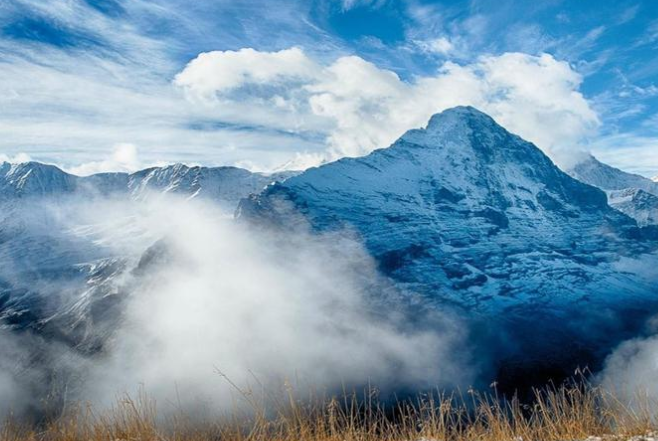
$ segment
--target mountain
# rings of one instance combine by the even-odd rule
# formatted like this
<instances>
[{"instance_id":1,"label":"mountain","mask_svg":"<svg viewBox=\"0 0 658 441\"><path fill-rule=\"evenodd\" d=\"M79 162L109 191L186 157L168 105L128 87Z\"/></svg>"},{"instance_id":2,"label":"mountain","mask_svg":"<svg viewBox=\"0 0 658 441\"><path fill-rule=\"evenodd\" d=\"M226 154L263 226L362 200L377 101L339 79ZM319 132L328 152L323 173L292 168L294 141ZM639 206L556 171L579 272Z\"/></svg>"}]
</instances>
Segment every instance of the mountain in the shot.
<instances>
[{"instance_id":1,"label":"mountain","mask_svg":"<svg viewBox=\"0 0 658 441\"><path fill-rule=\"evenodd\" d=\"M658 196L658 183L639 175L628 173L600 162L595 157L590 155L587 159L578 163L566 172L576 179L604 190L622 190L632 188L639 189Z\"/></svg>"},{"instance_id":2,"label":"mountain","mask_svg":"<svg viewBox=\"0 0 658 441\"><path fill-rule=\"evenodd\" d=\"M17 198L71 195L93 196L116 195L126 194L135 199L142 199L151 193L169 193L178 194L188 197L201 197L209 199L232 208L244 197L251 193L258 192L267 185L275 181L285 179L295 172L282 172L271 174L255 173L235 167L191 167L181 164L146 169L131 174L125 173L101 173L89 176L80 177L67 173L55 166L34 162L19 164L3 163L0 167L0 200Z\"/></svg>"},{"instance_id":3,"label":"mountain","mask_svg":"<svg viewBox=\"0 0 658 441\"><path fill-rule=\"evenodd\" d=\"M35 329L68 343L93 348L99 334L104 335L99 326L99 317L126 287L119 286L120 275L142 255L128 255L123 249L146 249L160 238L139 229L129 213L122 214L122 201L140 201L153 195L169 193L185 197L206 199L220 206L228 213L233 213L239 200L279 179L284 179L292 173L285 172L269 175L251 172L235 167L189 167L181 164L151 168L133 173L104 173L83 177L72 175L52 165L30 162L21 164L3 163L0 167L0 327L16 330ZM121 246L131 241L140 243L137 247Z\"/></svg>"},{"instance_id":4,"label":"mountain","mask_svg":"<svg viewBox=\"0 0 658 441\"><path fill-rule=\"evenodd\" d=\"M93 240L94 225L72 231L67 225L84 224L89 219L82 219L77 205L100 200L100 210L109 209L108 195L119 200L141 200L152 195L167 193L182 195L187 198L202 198L210 200L232 213L240 199L257 192L276 180L285 178L290 174L284 173L266 175L232 167L190 167L180 164L143 170L132 174L122 173L105 173L84 177L72 175L54 166L33 162L19 164L3 163L0 167L0 262L6 271L0 270L0 281L4 272L20 272L27 268L42 273L49 268L60 268L64 265L79 265L108 256Z\"/></svg>"},{"instance_id":5,"label":"mountain","mask_svg":"<svg viewBox=\"0 0 658 441\"><path fill-rule=\"evenodd\" d=\"M17 164L10 164L5 162L0 165L0 197L5 198L29 196L35 195L42 196L71 192L76 188L77 177L66 173L55 166L32 162Z\"/></svg>"},{"instance_id":6,"label":"mountain","mask_svg":"<svg viewBox=\"0 0 658 441\"><path fill-rule=\"evenodd\" d=\"M599 188L608 193L610 205L635 219L641 226L658 225L655 213L655 204L650 196L658 197L658 183L642 176L625 172L602 163L591 155L586 159L566 171L573 177L581 181Z\"/></svg>"},{"instance_id":7,"label":"mountain","mask_svg":"<svg viewBox=\"0 0 658 441\"><path fill-rule=\"evenodd\" d=\"M589 295L588 285L605 276L600 270L630 247L629 255L644 248L629 239L640 232L633 220L608 206L605 193L570 177L561 171L535 146L506 131L486 115L472 108L461 107L433 116L426 129L408 131L389 148L378 150L365 157L344 159L306 172L269 187L265 191L242 202L239 207L239 216L279 222L287 215L284 202L302 214L316 230L353 228L360 234L385 273L414 290L436 293L435 297L471 308L504 310L525 302L530 294L551 302L562 300L571 302Z\"/></svg>"},{"instance_id":8,"label":"mountain","mask_svg":"<svg viewBox=\"0 0 658 441\"><path fill-rule=\"evenodd\" d=\"M655 297L658 272L639 273L629 269L645 259L655 259L655 242L648 241L634 220L609 206L605 193L562 172L539 149L498 125L492 118L470 107L458 107L433 116L425 129L410 130L388 148L377 150L365 157L344 159L316 168L271 186L241 202L236 215L245 221L257 223L266 228L295 228L307 224L316 231L339 230L358 235L378 262L381 270L411 295L421 295L423 304L433 304L440 308L453 307L463 315L476 319L482 329L494 329L500 354L509 352L507 368L518 365L520 352L525 354L524 360L544 360L536 369L544 369L554 360L556 366L573 368L570 362L589 358L573 355L581 347L595 362L600 351L610 347L609 330L627 325L615 312L634 308ZM571 351L557 350L566 344Z\"/></svg>"},{"instance_id":9,"label":"mountain","mask_svg":"<svg viewBox=\"0 0 658 441\"><path fill-rule=\"evenodd\" d=\"M537 147L506 131L488 116L470 107L457 107L432 117L426 128L409 131L389 147L360 158L347 158L296 174L261 175L231 167L206 168L177 165L147 169L134 173L105 173L80 178L52 166L36 163L0 166L0 327L23 333L28 330L42 342L57 341L87 355L100 351L120 316L122 300L135 289L131 281L172 252L165 239L141 230L132 216L122 214L113 201L129 200L138 205L151 195L170 193L213 201L231 211L237 205L237 221L255 223L265 230L302 229L339 232L359 238L375 259L382 274L393 282L412 308L454 314L482 364L493 366L490 378L511 390L572 374L578 364L595 368L618 342L634 335L658 304L655 292L658 285L656 232L609 205L606 193L561 171ZM138 242L136 254L123 253L122 240ZM646 195L619 196L635 202ZM36 345L35 356L43 353Z\"/></svg>"},{"instance_id":10,"label":"mountain","mask_svg":"<svg viewBox=\"0 0 658 441\"><path fill-rule=\"evenodd\" d=\"M608 193L609 203L612 207L622 212L635 219L640 226L658 225L658 196L636 188L623 189L625 190L611 191Z\"/></svg>"}]
</instances>

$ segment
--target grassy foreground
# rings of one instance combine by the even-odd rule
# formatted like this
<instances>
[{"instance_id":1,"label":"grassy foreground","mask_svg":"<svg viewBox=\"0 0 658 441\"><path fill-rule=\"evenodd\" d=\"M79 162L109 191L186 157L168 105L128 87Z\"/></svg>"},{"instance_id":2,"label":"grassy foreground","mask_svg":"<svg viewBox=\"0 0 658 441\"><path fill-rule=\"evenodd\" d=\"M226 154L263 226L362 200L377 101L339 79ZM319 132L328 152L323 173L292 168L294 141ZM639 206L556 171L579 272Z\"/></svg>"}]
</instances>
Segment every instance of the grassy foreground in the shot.
<instances>
[{"instance_id":1,"label":"grassy foreground","mask_svg":"<svg viewBox=\"0 0 658 441\"><path fill-rule=\"evenodd\" d=\"M373 393L359 399L355 394L324 400L313 399L301 401L291 396L274 403L272 408L249 401L250 408L216 420L201 422L185 415L159 416L155 404L144 397L120 400L112 412L97 415L90 407L82 406L36 428L29 428L11 421L4 424L0 434L0 441L21 440L74 441L92 440L117 441L121 440L180 441L220 440L233 441L408 441L479 440L483 441L620 440L653 440L651 433L656 428L657 408L647 399L634 401L632 406L626 405L605 390L585 384L573 384L568 386L551 387L535 392L534 404L524 405L515 399L502 400L496 394L484 395L471 391L448 396L422 395L413 400L405 400L393 405L381 405Z\"/></svg>"}]
</instances>

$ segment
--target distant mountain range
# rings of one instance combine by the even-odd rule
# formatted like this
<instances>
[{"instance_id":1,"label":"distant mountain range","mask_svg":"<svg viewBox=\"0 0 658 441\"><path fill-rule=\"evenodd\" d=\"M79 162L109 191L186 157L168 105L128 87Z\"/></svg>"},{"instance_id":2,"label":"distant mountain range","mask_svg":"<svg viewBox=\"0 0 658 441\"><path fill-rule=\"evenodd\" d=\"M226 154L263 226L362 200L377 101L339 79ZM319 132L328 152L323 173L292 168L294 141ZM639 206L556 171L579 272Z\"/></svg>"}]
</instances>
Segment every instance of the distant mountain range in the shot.
<instances>
[{"instance_id":1,"label":"distant mountain range","mask_svg":"<svg viewBox=\"0 0 658 441\"><path fill-rule=\"evenodd\" d=\"M129 215L119 219L122 225L112 225L110 230L117 230L108 237L107 225L91 219L82 211L96 211L99 218L108 217L117 207L112 201L142 201L164 193L212 201L230 215L240 199L259 191L272 182L296 174L292 172L269 174L255 173L235 167L189 167L181 164L150 168L133 173L104 173L81 177L67 173L55 166L34 162L18 164L0 164L0 327L17 331L31 330L85 350L96 348L111 329L116 318L109 305L116 304L127 288L116 284L123 273L139 262L139 256L129 256L118 253L116 243L132 240L150 232L137 231ZM144 242L150 244L159 238Z\"/></svg>"},{"instance_id":2,"label":"distant mountain range","mask_svg":"<svg viewBox=\"0 0 658 441\"><path fill-rule=\"evenodd\" d=\"M0 167L0 199L39 197L75 194L86 196L124 195L137 199L145 198L149 193L172 193L192 197L201 197L210 199L227 207L235 207L241 198L260 190L270 183L287 178L296 172L284 172L271 174L255 173L236 167L191 167L181 164L145 169L131 174L125 173L102 173L81 177L67 173L55 166L34 162L17 164L3 163Z\"/></svg>"},{"instance_id":3,"label":"distant mountain range","mask_svg":"<svg viewBox=\"0 0 658 441\"><path fill-rule=\"evenodd\" d=\"M347 158L299 173L259 174L233 167L188 167L180 164L128 173L105 173L79 178L53 166L36 163L0 165L0 319L5 328L36 333L76 348L88 355L100 350L112 331L123 297L130 295L131 287L123 282L122 273L148 270L149 262L168 252L165 242L153 240L141 256L131 259L110 252L94 235L95 225L60 231L57 219L71 215L63 202L68 196L99 202L97 210L113 209L102 202L113 198L137 201L162 193L173 193L189 198L204 198L236 212L237 221L253 223L270 230L308 228L314 231L343 231L362 240L383 273L419 308L446 308L470 321L473 344L485 345L500 371L491 376L506 378L510 387L569 372L578 364L587 363L594 367L614 344L636 331L657 305L658 272L644 270L658 265L658 228L655 224L658 183L609 167L591 158L565 173L532 144L508 132L488 116L470 107L458 107L434 116L424 129L410 130L391 146L359 158ZM74 296L65 303L58 300L63 283ZM132 230L127 218L124 235L143 234Z\"/></svg>"}]
</instances>

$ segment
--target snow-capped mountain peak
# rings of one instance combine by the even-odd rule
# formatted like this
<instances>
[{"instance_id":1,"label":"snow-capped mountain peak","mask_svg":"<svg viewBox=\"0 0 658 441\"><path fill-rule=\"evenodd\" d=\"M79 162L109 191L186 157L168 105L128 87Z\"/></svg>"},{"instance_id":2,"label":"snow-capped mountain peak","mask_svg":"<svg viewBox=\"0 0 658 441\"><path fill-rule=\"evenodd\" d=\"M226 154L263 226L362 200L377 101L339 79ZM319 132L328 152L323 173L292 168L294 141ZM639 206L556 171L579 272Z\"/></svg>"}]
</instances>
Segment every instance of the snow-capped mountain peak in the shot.
<instances>
[{"instance_id":1,"label":"snow-capped mountain peak","mask_svg":"<svg viewBox=\"0 0 658 441\"><path fill-rule=\"evenodd\" d=\"M456 309L460 315L479 322L480 329L494 329L501 343L495 357L512 359L511 371L496 378L537 373L550 360L550 365L564 367L566 376L590 353L593 364L609 347L618 343L606 329L622 322L609 311L623 312L628 308L641 311L654 298L658 275L655 271L641 272L637 268L654 268L657 259L647 254L657 246L634 220L609 206L605 192L566 175L532 144L511 133L477 110L465 107L448 110L433 117L426 128L409 131L389 147L360 158L347 158L315 168L270 187L240 203L238 218L275 228L296 228L307 223L314 230L358 235L385 274L421 308ZM574 361L572 347L583 350ZM528 365L520 368L519 358ZM512 347L512 354L501 354Z\"/></svg>"},{"instance_id":2,"label":"snow-capped mountain peak","mask_svg":"<svg viewBox=\"0 0 658 441\"><path fill-rule=\"evenodd\" d=\"M285 226L286 208L292 206L306 217L314 228L322 230L346 227L359 233L385 273L414 290L432 294L435 299L484 308L508 307L526 301L527 296L552 301L580 298L591 291L585 283L619 276L612 271L608 277L602 273L604 262L615 258L613 251L639 230L633 220L608 206L605 193L568 176L534 145L507 131L488 116L470 107L458 107L433 116L426 128L409 131L388 148L377 150L365 157L345 159L313 169L268 188L261 194L241 203L238 216L248 219L268 219ZM582 282L573 284L574 276Z\"/></svg>"}]
</instances>

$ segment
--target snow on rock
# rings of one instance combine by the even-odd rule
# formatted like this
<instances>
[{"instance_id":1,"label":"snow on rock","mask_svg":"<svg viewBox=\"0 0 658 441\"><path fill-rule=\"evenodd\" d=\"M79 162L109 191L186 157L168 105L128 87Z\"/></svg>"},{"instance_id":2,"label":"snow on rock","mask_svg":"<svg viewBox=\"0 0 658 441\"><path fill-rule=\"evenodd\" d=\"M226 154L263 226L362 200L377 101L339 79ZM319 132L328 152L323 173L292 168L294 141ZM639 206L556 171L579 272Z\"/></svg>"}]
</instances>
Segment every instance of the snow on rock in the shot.
<instances>
[{"instance_id":1,"label":"snow on rock","mask_svg":"<svg viewBox=\"0 0 658 441\"><path fill-rule=\"evenodd\" d=\"M647 251L647 246L631 238L640 235L636 222L608 206L605 192L584 184L562 172L535 146L508 132L488 116L470 107L458 107L434 116L426 128L409 131L388 148L378 150L365 157L344 159L313 169L269 187L261 194L242 201L238 209L238 217L270 223L290 224L290 207L301 214L318 230L346 228L357 231L379 263L381 269L401 286L424 294L433 301L459 305L468 309L496 311L513 310L524 304L539 309L550 304L583 302L594 297L604 300L617 297L623 285L626 296L647 295L658 280L615 271L611 265L621 254L635 258Z\"/></svg>"}]
</instances>

